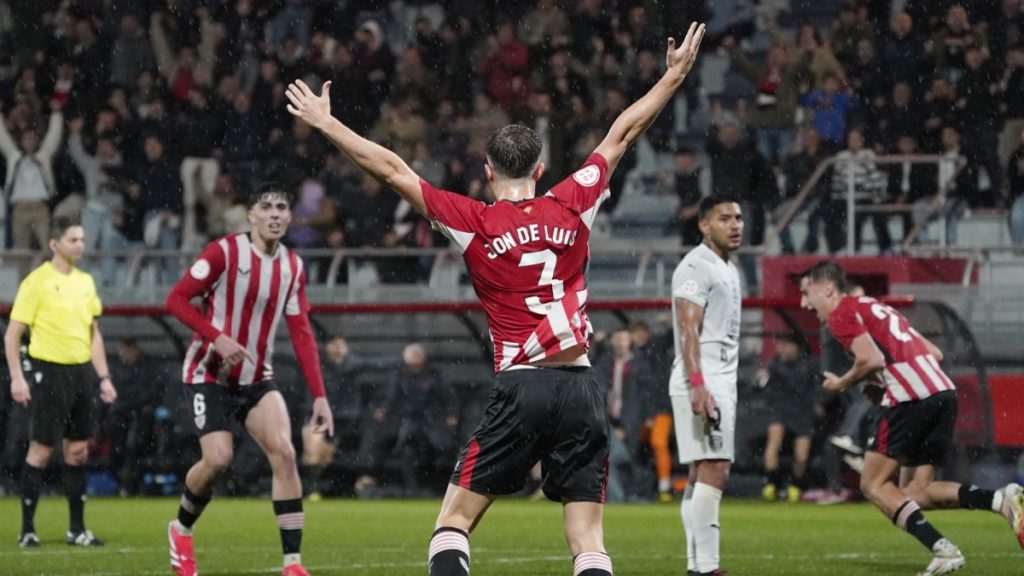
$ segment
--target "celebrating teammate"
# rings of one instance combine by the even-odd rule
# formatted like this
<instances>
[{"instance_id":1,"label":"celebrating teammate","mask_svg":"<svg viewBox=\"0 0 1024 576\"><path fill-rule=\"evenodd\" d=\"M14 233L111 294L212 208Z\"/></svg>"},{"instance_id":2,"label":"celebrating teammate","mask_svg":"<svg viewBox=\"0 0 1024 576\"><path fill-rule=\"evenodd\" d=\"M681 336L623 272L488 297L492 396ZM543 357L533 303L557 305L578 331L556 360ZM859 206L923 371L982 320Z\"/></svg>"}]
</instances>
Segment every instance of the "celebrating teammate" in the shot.
<instances>
[{"instance_id":1,"label":"celebrating teammate","mask_svg":"<svg viewBox=\"0 0 1024 576\"><path fill-rule=\"evenodd\" d=\"M101 399L108 404L116 400L116 392L109 375L104 345L97 321L103 309L92 277L76 267L85 247L83 227L76 221L66 217L55 217L50 222L49 241L52 259L38 267L23 280L16 295L4 341L5 354L11 377L11 390L14 401L30 408L30 442L21 477L22 503L22 524L18 547L37 547L40 543L34 528L34 516L43 480L42 476L55 444L63 443L64 474L63 483L70 510L70 526L65 538L69 545L99 546L103 544L84 524L88 440L93 434L91 416L95 377L98 373ZM31 386L27 382L19 352L25 329L31 330L26 364L31 366L33 378Z\"/></svg>"},{"instance_id":2,"label":"celebrating teammate","mask_svg":"<svg viewBox=\"0 0 1024 576\"><path fill-rule=\"evenodd\" d=\"M953 482L934 481L936 470L944 464L952 440L957 412L957 397L954 386L940 366L942 352L913 328L902 314L871 297L846 296L846 279L843 268L828 261L814 265L801 276L801 307L815 311L822 322L826 322L833 336L854 358L853 366L841 376L825 371L824 388L839 393L867 377L880 394L883 411L873 438L869 440L861 480L861 489L868 499L898 526L912 535L933 553L933 557L923 574L931 575L951 573L961 568L966 562L959 549L935 529L922 514L922 510L937 508L956 508L989 510L1004 515L1009 521L1020 543L1024 548L1024 497L1020 486L1012 483L995 492ZM898 485L893 479L898 474Z\"/></svg>"},{"instance_id":3,"label":"celebrating teammate","mask_svg":"<svg viewBox=\"0 0 1024 576\"><path fill-rule=\"evenodd\" d=\"M672 276L672 301L675 337L675 358L669 384L680 462L689 465L689 482L682 500L681 512L686 538L688 575L720 575L720 540L719 511L722 495L733 460L737 395L736 391L741 307L741 292L737 269L729 260L731 253L740 247L744 225L739 204L731 199L713 195L703 199L699 206L699 228L705 240L683 258Z\"/></svg>"},{"instance_id":4,"label":"celebrating teammate","mask_svg":"<svg viewBox=\"0 0 1024 576\"><path fill-rule=\"evenodd\" d=\"M519 492L533 465L540 460L545 471L544 494L563 503L564 525L576 576L610 576L612 563L604 548L602 522L609 441L605 404L587 356L590 325L584 310L588 296L585 280L590 230L599 207L608 194L607 181L628 146L636 141L678 89L694 61L705 27L694 23L679 48L670 38L666 57L667 71L651 90L617 117L604 140L576 172L537 198L535 187L544 170L538 134L521 125L499 128L487 142L487 180L496 202L491 205L436 188L422 179L396 154L356 134L330 115L329 81L317 97L301 79L287 87L288 110L322 132L360 167L396 191L447 236L462 253L475 289L485 309L494 346L496 381L485 416L458 458L429 547L429 573L433 576L465 575L469 572L470 551L468 537L496 496Z\"/></svg>"},{"instance_id":5,"label":"celebrating teammate","mask_svg":"<svg viewBox=\"0 0 1024 576\"><path fill-rule=\"evenodd\" d=\"M291 220L292 196L279 188L267 186L253 194L248 201L251 233L230 235L208 244L167 298L167 310L196 333L184 361L183 380L191 396L195 428L199 436L202 458L188 472L177 518L168 525L171 565L178 576L194 576L197 572L192 541L192 527L210 500L215 482L231 463L233 452L232 419L241 423L269 459L272 470L272 497L284 554L283 576L307 576L301 564L300 551L304 521L301 486L285 403L273 380L272 360L274 340L281 317L285 317L295 353L314 401L312 420L315 429L333 436L333 420L325 394L317 346L308 319L309 306L305 293L306 277L302 260L280 243ZM189 300L198 296L204 301L204 313L193 307Z\"/></svg>"}]
</instances>

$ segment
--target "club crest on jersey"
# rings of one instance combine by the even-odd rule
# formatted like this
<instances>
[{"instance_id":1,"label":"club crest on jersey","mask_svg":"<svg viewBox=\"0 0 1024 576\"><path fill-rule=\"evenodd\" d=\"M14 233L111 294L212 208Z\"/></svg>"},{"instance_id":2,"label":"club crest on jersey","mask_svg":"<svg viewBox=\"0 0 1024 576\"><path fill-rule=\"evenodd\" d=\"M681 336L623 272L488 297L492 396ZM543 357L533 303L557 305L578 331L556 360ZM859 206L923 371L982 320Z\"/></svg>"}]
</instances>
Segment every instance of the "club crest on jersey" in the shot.
<instances>
[{"instance_id":1,"label":"club crest on jersey","mask_svg":"<svg viewBox=\"0 0 1024 576\"><path fill-rule=\"evenodd\" d=\"M206 415L204 414L205 415L196 416L195 419L195 423L198 429L202 430L205 426L206 420Z\"/></svg>"},{"instance_id":2,"label":"club crest on jersey","mask_svg":"<svg viewBox=\"0 0 1024 576\"><path fill-rule=\"evenodd\" d=\"M209 276L211 269L209 262L205 258L201 258L194 263L190 269L190 273L196 280L204 280Z\"/></svg>"},{"instance_id":3,"label":"club crest on jersey","mask_svg":"<svg viewBox=\"0 0 1024 576\"><path fill-rule=\"evenodd\" d=\"M579 170L573 174L573 179L581 185L587 187L592 186L597 183L600 176L600 171L598 167L593 165L589 165Z\"/></svg>"}]
</instances>

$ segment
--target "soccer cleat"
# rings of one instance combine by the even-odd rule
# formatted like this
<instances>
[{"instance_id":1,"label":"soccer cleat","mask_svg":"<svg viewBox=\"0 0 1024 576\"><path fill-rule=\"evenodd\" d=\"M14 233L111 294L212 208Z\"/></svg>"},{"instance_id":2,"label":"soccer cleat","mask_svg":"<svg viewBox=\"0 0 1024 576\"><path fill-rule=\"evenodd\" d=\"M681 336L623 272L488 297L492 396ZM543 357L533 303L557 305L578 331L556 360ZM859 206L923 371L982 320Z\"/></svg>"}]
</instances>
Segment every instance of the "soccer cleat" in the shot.
<instances>
[{"instance_id":1,"label":"soccer cleat","mask_svg":"<svg viewBox=\"0 0 1024 576\"><path fill-rule=\"evenodd\" d=\"M309 576L309 574L300 564L296 563L284 567L282 571L282 576Z\"/></svg>"},{"instance_id":2,"label":"soccer cleat","mask_svg":"<svg viewBox=\"0 0 1024 576\"><path fill-rule=\"evenodd\" d=\"M946 539L944 537L933 546L933 558L925 570L918 576L932 576L956 572L966 564L966 560L958 548Z\"/></svg>"},{"instance_id":3,"label":"soccer cleat","mask_svg":"<svg viewBox=\"0 0 1024 576\"><path fill-rule=\"evenodd\" d=\"M198 572L194 555L192 535L182 535L175 527L176 521L171 521L168 526L169 552L171 568L177 576L197 576Z\"/></svg>"},{"instance_id":4,"label":"soccer cleat","mask_svg":"<svg viewBox=\"0 0 1024 576\"><path fill-rule=\"evenodd\" d=\"M792 485L787 488L787 498L788 502L793 503L797 503L801 501L802 491L797 487Z\"/></svg>"},{"instance_id":5,"label":"soccer cleat","mask_svg":"<svg viewBox=\"0 0 1024 576\"><path fill-rule=\"evenodd\" d=\"M659 492L658 499L659 503L672 503L674 500L673 494L667 490L663 492Z\"/></svg>"},{"instance_id":6,"label":"soccer cleat","mask_svg":"<svg viewBox=\"0 0 1024 576\"><path fill-rule=\"evenodd\" d=\"M41 546L40 541L34 532L27 532L19 535L17 542L18 548L31 548Z\"/></svg>"},{"instance_id":7,"label":"soccer cleat","mask_svg":"<svg viewBox=\"0 0 1024 576\"><path fill-rule=\"evenodd\" d=\"M1016 536L1021 547L1024 548L1024 490L1019 484L1011 483L1002 489L1003 496L1002 513L1008 520Z\"/></svg>"},{"instance_id":8,"label":"soccer cleat","mask_svg":"<svg viewBox=\"0 0 1024 576\"><path fill-rule=\"evenodd\" d=\"M69 546L98 547L104 546L104 542L97 538L91 531L86 529L79 532L74 532L68 531L66 534L66 542Z\"/></svg>"},{"instance_id":9,"label":"soccer cleat","mask_svg":"<svg viewBox=\"0 0 1024 576\"><path fill-rule=\"evenodd\" d=\"M777 495L777 487L773 484L769 483L764 486L762 493L762 497L765 501L772 502L776 501Z\"/></svg>"},{"instance_id":10,"label":"soccer cleat","mask_svg":"<svg viewBox=\"0 0 1024 576\"><path fill-rule=\"evenodd\" d=\"M865 452L862 447L856 444L850 436L845 435L843 436L831 436L829 439L830 443L840 449L855 455L861 455Z\"/></svg>"}]
</instances>

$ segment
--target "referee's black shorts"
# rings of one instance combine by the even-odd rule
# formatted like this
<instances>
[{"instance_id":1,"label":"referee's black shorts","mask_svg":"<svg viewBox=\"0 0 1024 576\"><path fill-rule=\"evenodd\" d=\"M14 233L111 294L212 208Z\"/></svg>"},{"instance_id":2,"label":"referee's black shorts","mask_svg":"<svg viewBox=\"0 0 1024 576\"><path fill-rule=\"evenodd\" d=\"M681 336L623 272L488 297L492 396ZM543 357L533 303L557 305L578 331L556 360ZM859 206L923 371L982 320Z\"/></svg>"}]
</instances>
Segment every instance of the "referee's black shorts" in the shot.
<instances>
[{"instance_id":1,"label":"referee's black shorts","mask_svg":"<svg viewBox=\"0 0 1024 576\"><path fill-rule=\"evenodd\" d=\"M30 418L30 440L52 447L60 444L64 438L73 441L88 440L93 434L92 412L96 375L90 363L69 365L53 363L30 358L31 370L26 376L30 383L31 399L29 404Z\"/></svg>"},{"instance_id":2,"label":"referee's black shorts","mask_svg":"<svg viewBox=\"0 0 1024 576\"><path fill-rule=\"evenodd\" d=\"M957 392L948 389L921 400L900 403L895 406L885 408L878 421L874 437L868 440L868 450L881 453L899 462L902 466L913 467L925 465L940 467L946 462L953 439L958 406Z\"/></svg>"},{"instance_id":3,"label":"referee's black shorts","mask_svg":"<svg viewBox=\"0 0 1024 576\"><path fill-rule=\"evenodd\" d=\"M609 428L603 395L593 370L588 367L516 369L498 374L483 418L470 440L462 450L451 478L452 483L477 493L496 496L515 493L522 490L531 469L539 460L542 465L544 480L542 488L548 498L558 502L569 501L604 502L607 479L609 448Z\"/></svg>"}]
</instances>

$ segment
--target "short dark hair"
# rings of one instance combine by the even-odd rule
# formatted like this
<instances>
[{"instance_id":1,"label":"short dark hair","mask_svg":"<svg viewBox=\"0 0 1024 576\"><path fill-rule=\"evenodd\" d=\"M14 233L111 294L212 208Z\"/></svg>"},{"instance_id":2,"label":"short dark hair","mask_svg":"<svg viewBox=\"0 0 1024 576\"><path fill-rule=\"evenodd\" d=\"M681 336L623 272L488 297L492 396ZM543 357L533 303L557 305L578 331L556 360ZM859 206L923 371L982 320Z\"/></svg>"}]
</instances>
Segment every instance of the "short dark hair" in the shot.
<instances>
[{"instance_id":1,"label":"short dark hair","mask_svg":"<svg viewBox=\"0 0 1024 576\"><path fill-rule=\"evenodd\" d=\"M486 145L485 150L488 162L496 172L507 178L517 179L529 176L536 166L542 150L541 140L535 131L523 125L513 124L496 130L491 136Z\"/></svg>"},{"instance_id":2,"label":"short dark hair","mask_svg":"<svg viewBox=\"0 0 1024 576\"><path fill-rule=\"evenodd\" d=\"M295 194L289 189L272 180L264 183L257 188L251 191L247 196L246 206L251 209L269 196L277 196L285 200L291 209L295 204Z\"/></svg>"},{"instance_id":3,"label":"short dark hair","mask_svg":"<svg viewBox=\"0 0 1024 576\"><path fill-rule=\"evenodd\" d=\"M58 240L64 236L68 229L75 226L82 226L80 218L71 216L59 215L51 218L49 226L49 234L48 238L51 240Z\"/></svg>"},{"instance_id":4,"label":"short dark hair","mask_svg":"<svg viewBox=\"0 0 1024 576\"><path fill-rule=\"evenodd\" d=\"M738 203L738 200L729 196L716 194L712 194L705 197L699 202L699 219L706 219L709 213L718 205L726 203Z\"/></svg>"},{"instance_id":5,"label":"short dark hair","mask_svg":"<svg viewBox=\"0 0 1024 576\"><path fill-rule=\"evenodd\" d=\"M848 281L844 270L835 262L826 260L818 263L812 266L800 275L800 279L806 278L815 283L823 281L829 281L833 283L840 292L846 293L848 290Z\"/></svg>"}]
</instances>

